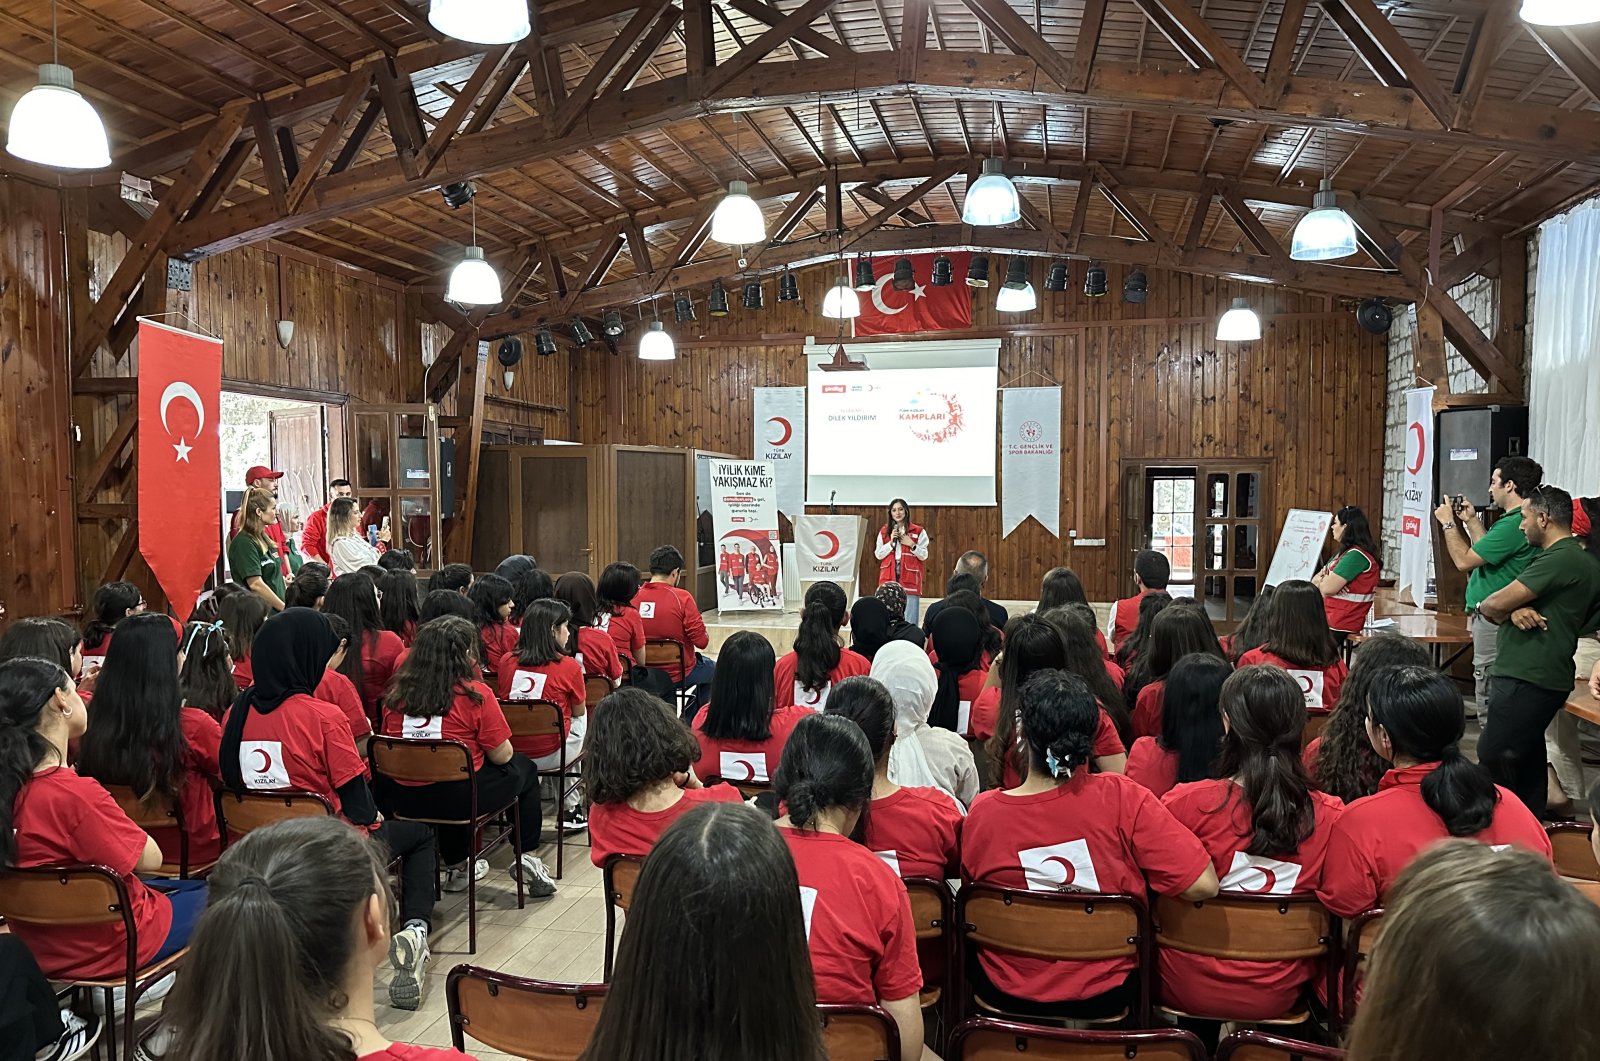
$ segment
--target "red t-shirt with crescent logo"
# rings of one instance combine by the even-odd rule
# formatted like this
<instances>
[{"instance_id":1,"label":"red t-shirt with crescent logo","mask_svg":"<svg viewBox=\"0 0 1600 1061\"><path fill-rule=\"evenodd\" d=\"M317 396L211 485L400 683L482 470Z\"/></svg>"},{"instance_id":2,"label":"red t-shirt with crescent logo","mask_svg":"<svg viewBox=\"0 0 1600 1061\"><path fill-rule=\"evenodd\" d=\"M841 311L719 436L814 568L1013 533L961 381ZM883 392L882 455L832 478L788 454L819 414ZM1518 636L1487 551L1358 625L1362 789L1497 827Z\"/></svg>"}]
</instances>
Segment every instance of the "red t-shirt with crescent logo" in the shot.
<instances>
[{"instance_id":1,"label":"red t-shirt with crescent logo","mask_svg":"<svg viewBox=\"0 0 1600 1061\"><path fill-rule=\"evenodd\" d=\"M1319 713L1328 713L1336 706L1340 690L1349 670L1342 659L1326 668L1307 668L1292 663L1262 648L1257 648L1244 653L1238 661L1238 668L1259 664L1266 664L1276 666L1289 672L1300 685L1305 698L1308 711Z\"/></svg>"},{"instance_id":2,"label":"red t-shirt with crescent logo","mask_svg":"<svg viewBox=\"0 0 1600 1061\"><path fill-rule=\"evenodd\" d=\"M871 661L849 649L841 648L839 661L829 673L827 682L821 690L808 690L799 685L797 678L798 656L792 651L776 660L774 676L776 705L781 708L798 705L817 711L823 710L830 687L847 677L869 675L871 670Z\"/></svg>"},{"instance_id":3,"label":"red t-shirt with crescent logo","mask_svg":"<svg viewBox=\"0 0 1600 1061\"><path fill-rule=\"evenodd\" d=\"M648 855L661 834L678 818L700 804L710 802L742 802L743 795L733 785L713 784L697 789L681 789L681 799L661 811L645 812L636 810L625 803L593 803L589 813L589 830L591 845L591 859L594 865L602 866L613 853L643 857Z\"/></svg>"},{"instance_id":4,"label":"red t-shirt with crescent logo","mask_svg":"<svg viewBox=\"0 0 1600 1061\"><path fill-rule=\"evenodd\" d=\"M1160 736L1164 711L1164 680L1158 679L1150 682L1140 689L1131 718L1133 735L1137 738Z\"/></svg>"},{"instance_id":5,"label":"red t-shirt with crescent logo","mask_svg":"<svg viewBox=\"0 0 1600 1061\"><path fill-rule=\"evenodd\" d=\"M361 696L369 718L377 718L380 710L382 698L393 675L406 653L405 644L396 633L387 630L369 631L366 637L362 661L362 681Z\"/></svg>"},{"instance_id":6,"label":"red t-shirt with crescent logo","mask_svg":"<svg viewBox=\"0 0 1600 1061\"><path fill-rule=\"evenodd\" d=\"M15 865L23 868L59 863L102 865L119 875L127 889L139 946L137 958L141 966L154 959L172 926L171 902L144 884L133 872L148 840L144 831L130 821L107 791L94 781L63 767L32 774L14 800L12 821L16 851ZM105 924L78 926L36 926L12 920L10 928L27 947L46 976L55 979L93 979L121 975L127 959L127 938L121 919Z\"/></svg>"},{"instance_id":7,"label":"red t-shirt with crescent logo","mask_svg":"<svg viewBox=\"0 0 1600 1061\"><path fill-rule=\"evenodd\" d=\"M1055 892L1064 890L1145 895L1148 890L1174 896L1190 888L1211 863L1205 848L1147 789L1119 774L1094 774L1082 769L1054 789L1031 795L1015 795L999 790L980 793L971 806L962 836L962 878L1009 888ZM996 988L1020 998L1044 1002L1088 999L1120 985L1137 964L1132 958L1061 962L979 951L978 960Z\"/></svg>"},{"instance_id":8,"label":"red t-shirt with crescent logo","mask_svg":"<svg viewBox=\"0 0 1600 1061\"><path fill-rule=\"evenodd\" d=\"M1178 771L1178 753L1161 748L1156 737L1146 736L1137 739L1129 753L1124 775L1148 789L1157 796L1163 796L1177 785Z\"/></svg>"},{"instance_id":9,"label":"red t-shirt with crescent logo","mask_svg":"<svg viewBox=\"0 0 1600 1061\"><path fill-rule=\"evenodd\" d=\"M635 665L642 660L645 637L644 627L636 607L630 604L601 616L601 626L611 637L617 653L627 666Z\"/></svg>"},{"instance_id":10,"label":"red t-shirt with crescent logo","mask_svg":"<svg viewBox=\"0 0 1600 1061\"><path fill-rule=\"evenodd\" d=\"M778 765L785 744L800 719L813 712L811 708L796 706L775 708L771 717L769 738L763 741L721 740L707 736L703 729L710 704L696 714L692 727L701 748L701 757L695 766L697 776L733 782L769 783Z\"/></svg>"},{"instance_id":11,"label":"red t-shirt with crescent logo","mask_svg":"<svg viewBox=\"0 0 1600 1061\"><path fill-rule=\"evenodd\" d=\"M481 637L487 658L482 663L485 673L497 673L499 660L507 654L516 653L519 634L518 628L507 621L500 621L480 626Z\"/></svg>"},{"instance_id":12,"label":"red t-shirt with crescent logo","mask_svg":"<svg viewBox=\"0 0 1600 1061\"><path fill-rule=\"evenodd\" d=\"M577 646L585 677L603 677L614 682L622 678L622 667L615 644L608 631L599 627L588 627L577 630Z\"/></svg>"},{"instance_id":13,"label":"red t-shirt with crescent logo","mask_svg":"<svg viewBox=\"0 0 1600 1061\"><path fill-rule=\"evenodd\" d=\"M924 787L902 787L891 796L872 799L867 822L866 843L900 877L954 878L959 876L959 840L965 817L959 803L939 789Z\"/></svg>"},{"instance_id":14,"label":"red t-shirt with crescent logo","mask_svg":"<svg viewBox=\"0 0 1600 1061\"><path fill-rule=\"evenodd\" d=\"M457 740L465 744L470 752L474 773L482 768L485 752L496 748L511 738L511 731L497 699L486 683L473 681L469 688L478 698L476 702L466 689L458 688L448 710L442 715L426 717L408 715L393 709L386 709L382 719L382 732L385 736L427 739ZM397 781L398 784L416 786L422 782Z\"/></svg>"},{"instance_id":15,"label":"red t-shirt with crescent logo","mask_svg":"<svg viewBox=\"0 0 1600 1061\"><path fill-rule=\"evenodd\" d=\"M1264 895L1312 895L1321 883L1329 837L1345 806L1338 798L1313 790L1314 829L1294 853L1267 857L1247 853L1253 834L1252 816L1241 788L1230 780L1209 780L1178 785L1162 801L1176 819L1194 832L1208 852L1224 893ZM1264 962L1231 961L1161 949L1159 988L1162 1003L1190 1014L1223 1016L1246 1020L1267 1020L1281 1016L1293 1007L1304 988L1327 969L1316 959Z\"/></svg>"},{"instance_id":16,"label":"red t-shirt with crescent logo","mask_svg":"<svg viewBox=\"0 0 1600 1061\"><path fill-rule=\"evenodd\" d=\"M648 582L641 586L634 601L646 639L671 640L680 646L680 660L661 668L676 682L681 681L684 673L684 660L692 667L696 649L704 649L709 643L707 631L694 599L688 592L664 582Z\"/></svg>"},{"instance_id":17,"label":"red t-shirt with crescent logo","mask_svg":"<svg viewBox=\"0 0 1600 1061\"><path fill-rule=\"evenodd\" d=\"M880 1000L893 1001L915 996L923 985L909 897L902 881L870 850L841 835L785 827L779 831L794 858L800 886L803 913L819 1003L872 1005Z\"/></svg>"},{"instance_id":18,"label":"red t-shirt with crescent logo","mask_svg":"<svg viewBox=\"0 0 1600 1061\"><path fill-rule=\"evenodd\" d=\"M259 791L294 789L315 792L327 799L338 810L342 808L336 790L366 772L343 712L334 705L304 694L292 695L269 714L252 709L246 718L239 749L240 768L246 790Z\"/></svg>"},{"instance_id":19,"label":"red t-shirt with crescent logo","mask_svg":"<svg viewBox=\"0 0 1600 1061\"><path fill-rule=\"evenodd\" d=\"M350 679L337 670L326 669L314 693L316 698L339 707L344 714L349 725L353 739L358 740L372 733L372 728L359 695Z\"/></svg>"},{"instance_id":20,"label":"red t-shirt with crescent logo","mask_svg":"<svg viewBox=\"0 0 1600 1061\"><path fill-rule=\"evenodd\" d=\"M570 727L573 709L585 705L584 675L575 658L565 657L553 663L540 666L524 666L514 654L502 657L497 672L496 692L501 700L510 702L534 700L544 700L556 704L561 710L564 729ZM539 758L557 752L561 744L560 738L553 735L538 737L512 737L513 749L531 758Z\"/></svg>"}]
</instances>

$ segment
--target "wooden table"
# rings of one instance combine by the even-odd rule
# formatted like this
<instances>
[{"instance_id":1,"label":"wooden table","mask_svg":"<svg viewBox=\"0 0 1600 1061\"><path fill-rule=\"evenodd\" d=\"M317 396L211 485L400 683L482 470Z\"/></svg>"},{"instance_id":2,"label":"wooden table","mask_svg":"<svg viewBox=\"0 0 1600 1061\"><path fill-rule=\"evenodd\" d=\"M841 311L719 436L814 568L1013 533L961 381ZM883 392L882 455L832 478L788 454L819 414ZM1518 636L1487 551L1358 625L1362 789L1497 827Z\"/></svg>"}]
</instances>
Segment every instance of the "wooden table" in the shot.
<instances>
[{"instance_id":1,"label":"wooden table","mask_svg":"<svg viewBox=\"0 0 1600 1061\"><path fill-rule=\"evenodd\" d=\"M1378 629L1392 631L1429 646L1438 670L1447 671L1462 656L1471 650L1472 640L1466 615L1441 614L1436 612L1413 611L1380 616L1390 624ZM1350 641L1357 644L1371 634L1379 630L1356 632L1350 636ZM1460 646L1447 657L1446 653L1448 646Z\"/></svg>"},{"instance_id":2,"label":"wooden table","mask_svg":"<svg viewBox=\"0 0 1600 1061\"><path fill-rule=\"evenodd\" d=\"M1576 681L1572 695L1564 706L1566 711L1584 720L1600 726L1600 701L1591 695L1587 681Z\"/></svg>"}]
</instances>

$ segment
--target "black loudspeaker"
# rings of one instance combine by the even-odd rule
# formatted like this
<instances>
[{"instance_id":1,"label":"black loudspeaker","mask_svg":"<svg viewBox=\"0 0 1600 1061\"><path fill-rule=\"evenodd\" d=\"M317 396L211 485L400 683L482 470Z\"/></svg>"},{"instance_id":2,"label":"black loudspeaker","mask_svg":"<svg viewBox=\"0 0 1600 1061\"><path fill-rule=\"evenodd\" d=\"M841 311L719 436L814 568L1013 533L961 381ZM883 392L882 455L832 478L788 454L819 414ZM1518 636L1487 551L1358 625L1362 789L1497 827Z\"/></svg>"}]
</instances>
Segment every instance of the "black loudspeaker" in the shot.
<instances>
[{"instance_id":1,"label":"black loudspeaker","mask_svg":"<svg viewBox=\"0 0 1600 1061\"><path fill-rule=\"evenodd\" d=\"M1528 412L1526 406L1491 406L1483 408L1447 409L1436 416L1434 471L1435 499L1462 494L1479 510L1490 505L1488 486L1495 463L1505 456L1527 456Z\"/></svg>"},{"instance_id":2,"label":"black loudspeaker","mask_svg":"<svg viewBox=\"0 0 1600 1061\"><path fill-rule=\"evenodd\" d=\"M1363 329L1373 334L1387 334L1392 324L1393 318L1391 310L1383 300L1376 298L1371 298L1360 303L1356 312L1358 323Z\"/></svg>"}]
</instances>

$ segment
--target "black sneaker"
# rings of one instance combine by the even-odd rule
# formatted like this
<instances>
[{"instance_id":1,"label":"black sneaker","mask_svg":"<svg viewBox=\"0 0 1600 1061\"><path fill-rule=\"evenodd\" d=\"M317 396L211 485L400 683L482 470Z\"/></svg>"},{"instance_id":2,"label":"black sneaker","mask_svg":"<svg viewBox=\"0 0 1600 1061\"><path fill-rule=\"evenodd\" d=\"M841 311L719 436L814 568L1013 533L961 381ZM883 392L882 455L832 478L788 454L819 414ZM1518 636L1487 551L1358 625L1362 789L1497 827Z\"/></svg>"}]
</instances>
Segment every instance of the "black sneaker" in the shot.
<instances>
[{"instance_id":1,"label":"black sneaker","mask_svg":"<svg viewBox=\"0 0 1600 1061\"><path fill-rule=\"evenodd\" d=\"M563 809L561 819L563 827L567 832L587 830L588 821L586 816L580 807L574 807Z\"/></svg>"},{"instance_id":2,"label":"black sneaker","mask_svg":"<svg viewBox=\"0 0 1600 1061\"><path fill-rule=\"evenodd\" d=\"M101 1017L93 1014L85 1018L69 1010L63 1010L60 1015L65 1029L61 1037L52 1045L39 1050L36 1054L36 1061L75 1061L87 1053L95 1046L103 1027Z\"/></svg>"}]
</instances>

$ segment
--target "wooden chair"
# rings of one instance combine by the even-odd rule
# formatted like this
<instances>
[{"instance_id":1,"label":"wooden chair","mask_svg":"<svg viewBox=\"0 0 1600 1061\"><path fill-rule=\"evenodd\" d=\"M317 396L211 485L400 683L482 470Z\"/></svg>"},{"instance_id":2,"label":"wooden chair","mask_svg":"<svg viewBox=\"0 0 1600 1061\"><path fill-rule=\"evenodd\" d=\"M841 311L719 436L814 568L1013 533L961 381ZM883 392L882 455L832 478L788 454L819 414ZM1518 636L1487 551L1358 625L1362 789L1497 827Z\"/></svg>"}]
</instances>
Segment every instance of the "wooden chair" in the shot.
<instances>
[{"instance_id":1,"label":"wooden chair","mask_svg":"<svg viewBox=\"0 0 1600 1061\"><path fill-rule=\"evenodd\" d=\"M1240 1031L1227 1036L1219 1045L1215 1061L1342 1061L1345 1052L1338 1048L1308 1043L1258 1031Z\"/></svg>"},{"instance_id":2,"label":"wooden chair","mask_svg":"<svg viewBox=\"0 0 1600 1061\"><path fill-rule=\"evenodd\" d=\"M1335 991L1338 968L1338 940L1333 916L1311 895L1264 896L1229 893L1199 902L1163 897L1158 898L1153 916L1155 944L1160 949L1219 959L1244 962L1274 962L1321 958L1330 999ZM1163 1006L1158 1008L1164 1015L1256 1024L1300 1024L1310 1019L1309 1009L1303 1003L1271 1020L1247 1020L1230 1013L1188 1013Z\"/></svg>"},{"instance_id":3,"label":"wooden chair","mask_svg":"<svg viewBox=\"0 0 1600 1061\"><path fill-rule=\"evenodd\" d=\"M693 663L685 660L683 647L678 642L666 639L647 639L645 643L642 665L646 667L670 672L669 668L678 667L686 676ZM685 707L686 692L681 678L674 683L677 702L673 705L681 716Z\"/></svg>"},{"instance_id":4,"label":"wooden chair","mask_svg":"<svg viewBox=\"0 0 1600 1061\"><path fill-rule=\"evenodd\" d=\"M1134 1016L1141 1028L1150 1026L1150 983L1153 976L1148 912L1143 899L1132 895L1079 892L1036 892L971 881L963 886L957 898L956 920L959 937L957 969L963 980L956 1015L965 1017L969 1003L983 1005L964 981L969 967L979 953L986 951L1052 961L1083 961L1131 958L1139 972L1139 996ZM1093 1022L1108 1023L1128 1014Z\"/></svg>"},{"instance_id":5,"label":"wooden chair","mask_svg":"<svg viewBox=\"0 0 1600 1061\"><path fill-rule=\"evenodd\" d=\"M1574 880L1573 885L1581 895L1600 906L1600 882L1580 880Z\"/></svg>"},{"instance_id":6,"label":"wooden chair","mask_svg":"<svg viewBox=\"0 0 1600 1061\"><path fill-rule=\"evenodd\" d=\"M62 865L7 869L0 879L0 914L9 923L55 929L122 926L127 941L123 975L97 979L64 980L72 990L103 991L106 1014L115 1014L114 991L123 989L121 1036L131 1058L135 1042L135 1012L139 999L149 988L179 967L188 951L186 946L166 958L142 967L138 965L139 940L125 882L111 869L100 865ZM116 1061L117 1022L107 1020L110 1061Z\"/></svg>"},{"instance_id":7,"label":"wooden chair","mask_svg":"<svg viewBox=\"0 0 1600 1061\"><path fill-rule=\"evenodd\" d=\"M976 1018L959 1025L952 1034L948 1052L943 1056L949 1061L1126 1061L1129 1057L1142 1061L1207 1061L1207 1052L1197 1037L1190 1032L1174 1029L1142 1031L1086 1031L1043 1027L985 1018Z\"/></svg>"},{"instance_id":8,"label":"wooden chair","mask_svg":"<svg viewBox=\"0 0 1600 1061\"><path fill-rule=\"evenodd\" d=\"M396 820L416 821L435 826L457 827L468 830L469 844L467 882L469 917L469 954L476 951L476 878L472 870L477 859L508 840L513 847L518 910L525 907L524 884L521 873L520 810L515 796L501 806L485 808L479 806L477 788L473 781L472 755L463 741L375 736L370 739L369 750L373 772L393 780L426 784L466 783L469 793L469 814L464 818L415 817L399 814L391 815ZM484 828L501 815L507 815L509 824L485 838Z\"/></svg>"},{"instance_id":9,"label":"wooden chair","mask_svg":"<svg viewBox=\"0 0 1600 1061\"><path fill-rule=\"evenodd\" d=\"M1343 943L1343 967L1338 1004L1330 997L1330 1009L1339 1013L1343 1026L1348 1027L1355 1015L1366 962L1384 911L1380 908L1374 908L1356 916L1347 923Z\"/></svg>"},{"instance_id":10,"label":"wooden chair","mask_svg":"<svg viewBox=\"0 0 1600 1061\"><path fill-rule=\"evenodd\" d=\"M625 912L630 908L634 889L643 865L643 858L631 855L615 854L608 857L603 867L603 890L606 900L606 928L603 982L610 983L612 976L617 934L616 918L619 910Z\"/></svg>"},{"instance_id":11,"label":"wooden chair","mask_svg":"<svg viewBox=\"0 0 1600 1061\"><path fill-rule=\"evenodd\" d=\"M901 1056L901 1041L898 1027L890 1016L880 1006L828 1004L819 1003L817 1007L821 1024L825 1053L830 1061L898 1061Z\"/></svg>"},{"instance_id":12,"label":"wooden chair","mask_svg":"<svg viewBox=\"0 0 1600 1061\"><path fill-rule=\"evenodd\" d=\"M942 1034L949 1031L956 948L955 900L945 880L922 877L904 878L912 910L918 955L924 981L918 1002L923 1010L933 1009Z\"/></svg>"},{"instance_id":13,"label":"wooden chair","mask_svg":"<svg viewBox=\"0 0 1600 1061\"><path fill-rule=\"evenodd\" d=\"M231 843L254 830L280 821L308 817L332 817L337 813L330 801L319 793L301 790L284 789L275 791L223 792L218 797L219 823L222 827L225 842Z\"/></svg>"},{"instance_id":14,"label":"wooden chair","mask_svg":"<svg viewBox=\"0 0 1600 1061\"><path fill-rule=\"evenodd\" d=\"M556 778L556 880L563 877L566 827L563 816L563 808L566 797L577 789L581 782L581 767L586 755L583 751L569 761L566 749L567 724L560 707L553 702L542 700L506 700L501 706L514 739L520 738L555 737L559 754L556 769L539 769L539 776Z\"/></svg>"},{"instance_id":15,"label":"wooden chair","mask_svg":"<svg viewBox=\"0 0 1600 1061\"><path fill-rule=\"evenodd\" d=\"M1306 723L1303 728L1301 746L1302 750L1321 735L1327 724L1332 712L1328 711L1315 711L1308 714Z\"/></svg>"},{"instance_id":16,"label":"wooden chair","mask_svg":"<svg viewBox=\"0 0 1600 1061\"><path fill-rule=\"evenodd\" d=\"M155 791L141 799L130 786L107 785L102 782L102 786L114 799L127 817L147 833L162 829L175 829L179 837L178 859L165 861L151 876L186 879L206 877L216 865L216 859L196 864L190 862L189 837L180 800L174 801Z\"/></svg>"},{"instance_id":17,"label":"wooden chair","mask_svg":"<svg viewBox=\"0 0 1600 1061\"><path fill-rule=\"evenodd\" d=\"M592 709L603 699L613 691L613 686L609 679L598 675L585 678L585 702L586 708Z\"/></svg>"},{"instance_id":18,"label":"wooden chair","mask_svg":"<svg viewBox=\"0 0 1600 1061\"><path fill-rule=\"evenodd\" d=\"M464 1052L466 1036L492 1049L533 1061L575 1061L589 1043L609 989L607 984L564 984L526 978L463 964L451 969L447 979L447 1008L455 1050Z\"/></svg>"},{"instance_id":19,"label":"wooden chair","mask_svg":"<svg viewBox=\"0 0 1600 1061\"><path fill-rule=\"evenodd\" d=\"M1600 863L1596 860L1591 843L1592 824L1585 822L1552 822L1545 825L1552 847L1556 869L1563 876L1577 880L1600 881Z\"/></svg>"}]
</instances>

